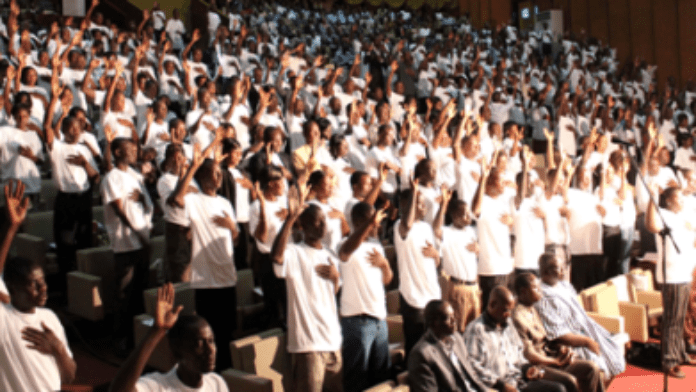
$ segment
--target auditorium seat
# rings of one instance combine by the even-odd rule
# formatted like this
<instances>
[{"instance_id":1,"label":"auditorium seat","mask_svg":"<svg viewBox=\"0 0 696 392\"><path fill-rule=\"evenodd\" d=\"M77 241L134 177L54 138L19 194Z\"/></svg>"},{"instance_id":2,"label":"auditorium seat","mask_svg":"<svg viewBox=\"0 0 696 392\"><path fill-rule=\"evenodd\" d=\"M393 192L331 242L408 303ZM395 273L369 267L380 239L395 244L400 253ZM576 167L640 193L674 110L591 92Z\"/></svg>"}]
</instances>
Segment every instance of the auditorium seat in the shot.
<instances>
[{"instance_id":1,"label":"auditorium seat","mask_svg":"<svg viewBox=\"0 0 696 392\"><path fill-rule=\"evenodd\" d=\"M291 382L291 365L290 356L286 349L287 345L286 334L280 330L272 330L266 333L258 335L259 339L253 337L232 342L233 356L232 360L234 368L222 373L231 390L249 390L248 387L255 391L274 392L282 392L289 389ZM269 380L271 385L268 385Z\"/></svg>"},{"instance_id":2,"label":"auditorium seat","mask_svg":"<svg viewBox=\"0 0 696 392\"><path fill-rule=\"evenodd\" d=\"M105 314L113 308L115 300L114 296L116 288L113 252L109 246L85 249L77 251L77 271L68 273L68 312L93 321L101 320Z\"/></svg>"}]
</instances>

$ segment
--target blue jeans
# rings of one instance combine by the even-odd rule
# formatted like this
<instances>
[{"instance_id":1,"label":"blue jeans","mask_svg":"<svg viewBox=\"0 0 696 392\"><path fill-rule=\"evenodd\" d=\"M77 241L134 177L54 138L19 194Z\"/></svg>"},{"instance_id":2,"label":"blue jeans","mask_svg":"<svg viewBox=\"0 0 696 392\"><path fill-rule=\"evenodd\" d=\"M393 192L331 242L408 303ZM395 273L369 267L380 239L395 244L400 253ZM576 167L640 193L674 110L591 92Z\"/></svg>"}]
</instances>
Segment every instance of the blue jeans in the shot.
<instances>
[{"instance_id":1,"label":"blue jeans","mask_svg":"<svg viewBox=\"0 0 696 392\"><path fill-rule=\"evenodd\" d=\"M635 227L633 226L621 227L621 252L619 258L619 274L625 274L629 272L631 257L631 251L633 244L635 236Z\"/></svg>"},{"instance_id":2,"label":"blue jeans","mask_svg":"<svg viewBox=\"0 0 696 392\"><path fill-rule=\"evenodd\" d=\"M342 351L343 360L344 392L362 391L389 378L390 358L388 336L388 329L386 320L379 320L369 316L361 315L341 318L341 322L344 341Z\"/></svg>"}]
</instances>

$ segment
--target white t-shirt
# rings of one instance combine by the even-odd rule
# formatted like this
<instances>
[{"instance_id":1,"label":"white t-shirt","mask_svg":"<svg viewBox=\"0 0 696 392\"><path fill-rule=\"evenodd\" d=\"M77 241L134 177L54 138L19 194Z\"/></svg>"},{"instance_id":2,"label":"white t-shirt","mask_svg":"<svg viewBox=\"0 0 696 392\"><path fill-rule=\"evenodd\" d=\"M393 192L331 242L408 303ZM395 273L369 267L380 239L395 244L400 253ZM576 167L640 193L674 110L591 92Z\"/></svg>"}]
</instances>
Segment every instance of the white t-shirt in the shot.
<instances>
[{"instance_id":1,"label":"white t-shirt","mask_svg":"<svg viewBox=\"0 0 696 392\"><path fill-rule=\"evenodd\" d=\"M177 370L176 364L168 373L151 373L141 377L137 382L135 388L135 392L229 392L227 384L221 376L213 372L202 375L202 384L200 388L191 388L182 383L176 374Z\"/></svg>"},{"instance_id":2,"label":"white t-shirt","mask_svg":"<svg viewBox=\"0 0 696 392\"><path fill-rule=\"evenodd\" d=\"M145 142L145 147L155 148L156 151L165 150L167 145L169 144L169 140L164 140L160 137L163 135L169 136L169 125L165 120L161 124L154 120L150 126L147 139ZM147 127L147 123L145 123L145 127ZM144 127L143 134L144 134L145 129Z\"/></svg>"},{"instance_id":3,"label":"white t-shirt","mask_svg":"<svg viewBox=\"0 0 696 392\"><path fill-rule=\"evenodd\" d=\"M10 304L0 304L0 355L0 391L57 391L61 389L61 379L58 366L54 357L29 348L30 343L22 338L22 330L29 327L42 331L42 323L52 330L65 347L69 356L73 356L68 346L64 330L57 316L50 309L42 308L36 308L34 313L21 313Z\"/></svg>"},{"instance_id":4,"label":"white t-shirt","mask_svg":"<svg viewBox=\"0 0 696 392\"><path fill-rule=\"evenodd\" d=\"M52 169L52 175L54 182L60 191L68 193L81 193L87 191L90 186L89 178L85 169L79 166L68 163L67 160L70 156L77 155L82 155L93 168L98 171L97 166L90 151L86 146L79 144L68 144L54 138L52 147L49 151Z\"/></svg>"},{"instance_id":5,"label":"white t-shirt","mask_svg":"<svg viewBox=\"0 0 696 392\"><path fill-rule=\"evenodd\" d=\"M5 162L2 168L2 178L4 182L10 179L20 179L26 186L25 193L34 194L39 193L41 188L41 179L39 169L34 161L19 154L19 150L20 146L29 148L36 157L40 159L44 159L43 148L42 142L35 131L22 131L13 127L4 127L0 132L2 132L2 142L0 146L0 154L4 155L3 162Z\"/></svg>"},{"instance_id":6,"label":"white t-shirt","mask_svg":"<svg viewBox=\"0 0 696 392\"><path fill-rule=\"evenodd\" d=\"M394 227L394 241L398 264L399 280L399 291L409 305L413 307L423 309L430 300L441 299L441 290L438 279L436 263L434 259L425 257L422 252L427 242L435 246L434 236L431 225L422 221L415 221L410 229L406 238L402 238L399 228L401 220L397 220Z\"/></svg>"},{"instance_id":7,"label":"white t-shirt","mask_svg":"<svg viewBox=\"0 0 696 392\"><path fill-rule=\"evenodd\" d=\"M455 171L456 179L455 188L458 194L458 198L466 203L470 208L476 191L478 187L478 179L481 171L479 163L474 160L467 159L466 157L461 157L460 162L455 167Z\"/></svg>"},{"instance_id":8,"label":"white t-shirt","mask_svg":"<svg viewBox=\"0 0 696 392\"><path fill-rule=\"evenodd\" d=\"M236 223L235 214L228 200L218 195L210 196L203 193L191 193L184 196L185 206L185 213L189 220L192 236L191 279L190 284L192 288L222 288L235 286L237 281L237 274L234 263L232 234L229 229L218 226L212 221L216 217L228 216Z\"/></svg>"},{"instance_id":9,"label":"white t-shirt","mask_svg":"<svg viewBox=\"0 0 696 392\"><path fill-rule=\"evenodd\" d=\"M237 217L237 222L244 223L249 222L250 206L250 190L242 186L237 180L244 178L243 174L236 168L227 168L235 180L235 202L234 206Z\"/></svg>"},{"instance_id":10,"label":"white t-shirt","mask_svg":"<svg viewBox=\"0 0 696 392\"><path fill-rule=\"evenodd\" d=\"M278 215L279 212L285 209L287 202L285 197L278 197L276 201L272 201L266 200L265 207L267 231L267 242L262 242L254 237L258 250L262 253L269 254L271 250L274 241L284 222ZM249 231L253 237L260 220L260 202L257 200L250 205L249 220Z\"/></svg>"},{"instance_id":11,"label":"white t-shirt","mask_svg":"<svg viewBox=\"0 0 696 392\"><path fill-rule=\"evenodd\" d=\"M539 257L545 252L545 232L544 221L535 214L534 209L538 204L536 198L526 198L522 200L519 208L515 211L514 218L515 249L514 250L515 268L524 269L539 269Z\"/></svg>"},{"instance_id":12,"label":"white t-shirt","mask_svg":"<svg viewBox=\"0 0 696 392\"><path fill-rule=\"evenodd\" d=\"M165 221L185 227L188 227L190 222L187 217L184 209L179 207L168 204L167 200L171 194L176 188L179 178L178 176L170 173L163 173L157 183L157 191L160 198L161 208L163 209ZM191 182L191 186L195 186L195 182Z\"/></svg>"},{"instance_id":13,"label":"white t-shirt","mask_svg":"<svg viewBox=\"0 0 696 392\"><path fill-rule=\"evenodd\" d=\"M104 176L101 187L101 191L104 207L105 224L114 253L121 253L140 249L142 245L136 234L127 226L120 219L109 204L116 200L121 200L123 211L134 229L148 237L152 224L151 220L153 211L152 204L148 193L144 186L142 176L130 167L125 172L115 167ZM131 200L129 196L136 189L145 197L145 204Z\"/></svg>"},{"instance_id":14,"label":"white t-shirt","mask_svg":"<svg viewBox=\"0 0 696 392\"><path fill-rule=\"evenodd\" d=\"M335 295L335 289L334 283L319 276L315 269L318 266L331 264L338 268L339 261L327 250L312 248L301 242L301 244L288 244L284 253L284 261L282 265L274 264L274 270L277 277L286 279L288 311L288 353L298 353L324 351L333 352L341 349L342 341L342 335L338 317Z\"/></svg>"},{"instance_id":15,"label":"white t-shirt","mask_svg":"<svg viewBox=\"0 0 696 392\"><path fill-rule=\"evenodd\" d=\"M326 226L326 231L322 240L323 247L337 255L337 253L339 244L343 236L342 229L342 222L340 218L330 218L329 215L333 209L330 205L322 203L317 200L312 200L307 203L313 204L321 208L325 216Z\"/></svg>"},{"instance_id":16,"label":"white t-shirt","mask_svg":"<svg viewBox=\"0 0 696 392\"><path fill-rule=\"evenodd\" d=\"M559 195L554 195L548 200L543 193L538 200L538 204L545 214L545 225L546 229L545 244L549 244L564 245L568 243L567 226L566 219L560 215L560 209L564 204L563 198Z\"/></svg>"},{"instance_id":17,"label":"white t-shirt","mask_svg":"<svg viewBox=\"0 0 696 392\"><path fill-rule=\"evenodd\" d=\"M453 226L442 227L442 239L441 243L442 263L442 269L448 275L464 281L477 281L477 265L478 259L476 254L468 250L466 247L472 243L478 243L478 239L475 231L473 227L469 226L459 229Z\"/></svg>"},{"instance_id":18,"label":"white t-shirt","mask_svg":"<svg viewBox=\"0 0 696 392\"><path fill-rule=\"evenodd\" d=\"M372 265L368 259L375 250L385 258L383 246L373 237L364 242L353 252L348 260L340 263L340 272L343 282L342 292L340 300L340 313L342 317L347 317L364 314L372 316L378 319L385 319L387 314L385 299L385 291L383 283L383 275L381 269Z\"/></svg>"},{"instance_id":19,"label":"white t-shirt","mask_svg":"<svg viewBox=\"0 0 696 392\"><path fill-rule=\"evenodd\" d=\"M368 152L365 165L368 172L371 177L375 178L379 178L379 165L383 162L390 162L401 168L400 162L397 158L397 153L393 147L385 147L383 150L376 146L373 146ZM390 170L387 175L386 179L383 183L381 188L384 193L393 193L398 190L397 183L396 174Z\"/></svg>"},{"instance_id":20,"label":"white t-shirt","mask_svg":"<svg viewBox=\"0 0 696 392\"><path fill-rule=\"evenodd\" d=\"M569 214L568 224L571 235L568 250L571 255L594 255L602 253L602 218L597 209L599 202L598 198L594 194L574 188L570 188L567 193Z\"/></svg>"},{"instance_id":21,"label":"white t-shirt","mask_svg":"<svg viewBox=\"0 0 696 392\"><path fill-rule=\"evenodd\" d=\"M484 195L481 204L481 212L478 221L479 246L480 250L479 257L479 275L485 276L502 275L510 274L513 268L513 261L511 253L510 228L505 224L501 222L501 217L507 214L512 216L512 209L509 203L509 199L502 196L502 195L494 199L487 195Z\"/></svg>"},{"instance_id":22,"label":"white t-shirt","mask_svg":"<svg viewBox=\"0 0 696 392\"><path fill-rule=\"evenodd\" d=\"M694 244L696 237L694 230L688 219L691 215L683 212L675 213L665 209L659 209L662 215L666 224L671 230L671 234L679 249L679 253L676 252L671 239L667 238L666 263L667 277L666 282L674 284L681 283L690 283L692 280L692 273L694 269L694 262L696 255ZM655 234L658 255L656 269L656 281L661 284L664 280L662 270L662 254L663 248L661 238L659 234Z\"/></svg>"}]
</instances>

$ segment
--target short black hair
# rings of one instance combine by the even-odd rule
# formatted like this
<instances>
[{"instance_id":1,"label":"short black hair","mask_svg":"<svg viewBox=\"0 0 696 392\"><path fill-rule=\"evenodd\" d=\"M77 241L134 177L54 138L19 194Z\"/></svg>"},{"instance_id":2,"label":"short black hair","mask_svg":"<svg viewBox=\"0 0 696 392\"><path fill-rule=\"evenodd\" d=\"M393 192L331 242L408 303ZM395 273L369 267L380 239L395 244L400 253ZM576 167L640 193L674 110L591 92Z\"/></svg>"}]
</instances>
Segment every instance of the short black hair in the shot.
<instances>
[{"instance_id":1,"label":"short black hair","mask_svg":"<svg viewBox=\"0 0 696 392\"><path fill-rule=\"evenodd\" d=\"M3 278L10 291L12 286L24 284L27 280L28 276L37 268L42 268L42 265L40 261L21 257L10 257L7 261L5 265Z\"/></svg>"},{"instance_id":2,"label":"short black hair","mask_svg":"<svg viewBox=\"0 0 696 392\"><path fill-rule=\"evenodd\" d=\"M365 223L371 219L374 212L374 207L367 203L363 202L359 202L353 206L350 212L350 216L355 228L362 227Z\"/></svg>"},{"instance_id":3,"label":"short black hair","mask_svg":"<svg viewBox=\"0 0 696 392\"><path fill-rule=\"evenodd\" d=\"M360 180L365 176L369 176L368 172L357 170L351 174L350 181L351 188L352 187L356 185L359 184Z\"/></svg>"},{"instance_id":4,"label":"short black hair","mask_svg":"<svg viewBox=\"0 0 696 392\"><path fill-rule=\"evenodd\" d=\"M112 141L111 146L111 151L114 156L116 156L116 151L117 151L121 148L128 143L134 143L131 139L123 137L117 137Z\"/></svg>"},{"instance_id":5,"label":"short black hair","mask_svg":"<svg viewBox=\"0 0 696 392\"><path fill-rule=\"evenodd\" d=\"M430 327L434 323L438 316L441 312L442 307L445 305L446 301L437 299L429 301L424 310L425 326Z\"/></svg>"}]
</instances>

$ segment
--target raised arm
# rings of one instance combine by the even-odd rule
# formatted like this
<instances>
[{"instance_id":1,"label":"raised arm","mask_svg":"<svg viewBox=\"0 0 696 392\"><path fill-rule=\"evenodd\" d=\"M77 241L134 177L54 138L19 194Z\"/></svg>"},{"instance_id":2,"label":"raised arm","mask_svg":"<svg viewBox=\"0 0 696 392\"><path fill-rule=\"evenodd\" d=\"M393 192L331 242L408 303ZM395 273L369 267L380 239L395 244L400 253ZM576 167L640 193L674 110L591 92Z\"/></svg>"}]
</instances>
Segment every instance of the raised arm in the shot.
<instances>
[{"instance_id":1,"label":"raised arm","mask_svg":"<svg viewBox=\"0 0 696 392\"><path fill-rule=\"evenodd\" d=\"M181 176L176 187L167 200L168 204L176 206L180 208L184 208L184 198L195 173L200 167L216 146L222 141L224 132L219 128L212 143L201 152L198 144L194 145L194 152L192 161L190 166L182 178Z\"/></svg>"},{"instance_id":2,"label":"raised arm","mask_svg":"<svg viewBox=\"0 0 696 392\"><path fill-rule=\"evenodd\" d=\"M281 229L274 241L270 255L272 260L277 264L282 265L284 262L284 253L294 224L300 215L304 207L304 202L306 194L306 190L301 190L297 187L293 187L288 193L288 216Z\"/></svg>"},{"instance_id":3,"label":"raised arm","mask_svg":"<svg viewBox=\"0 0 696 392\"><path fill-rule=\"evenodd\" d=\"M415 220L415 214L417 203L419 191L419 183L418 179L411 179L411 191L412 191L407 212L405 216L402 216L399 227L398 226L399 234L402 239L406 239L412 227Z\"/></svg>"},{"instance_id":4,"label":"raised arm","mask_svg":"<svg viewBox=\"0 0 696 392\"><path fill-rule=\"evenodd\" d=\"M452 191L448 189L444 184L441 188L441 201L439 209L433 223L433 231L437 239L442 240L442 229L444 222L445 217L452 195Z\"/></svg>"},{"instance_id":5,"label":"raised arm","mask_svg":"<svg viewBox=\"0 0 696 392\"><path fill-rule=\"evenodd\" d=\"M130 392L134 391L139 378L145 368L150 357L158 344L175 324L183 307L183 304L175 308L174 304L175 296L175 291L172 283L167 283L157 289L157 301L155 309L155 318L153 326L149 330L145 337L130 355L122 365L112 382L109 389L110 392Z\"/></svg>"},{"instance_id":6,"label":"raised arm","mask_svg":"<svg viewBox=\"0 0 696 392\"><path fill-rule=\"evenodd\" d=\"M548 170L555 169L556 167L554 156L554 133L546 128L544 128L544 134L546 138L547 142L547 149L546 154L547 168Z\"/></svg>"},{"instance_id":7,"label":"raised arm","mask_svg":"<svg viewBox=\"0 0 696 392\"><path fill-rule=\"evenodd\" d=\"M355 229L347 238L340 247L338 256L340 260L344 262L348 261L353 252L367 239L375 227L379 227L382 220L386 217L387 213L386 211L389 206L387 204L386 208L375 211L370 221L360 227Z\"/></svg>"},{"instance_id":8,"label":"raised arm","mask_svg":"<svg viewBox=\"0 0 696 392\"><path fill-rule=\"evenodd\" d=\"M477 190L472 201L472 206L471 210L475 217L479 217L481 212L481 205L485 191L486 183L491 170L493 164L488 165L484 158L481 163L481 173Z\"/></svg>"},{"instance_id":9,"label":"raised arm","mask_svg":"<svg viewBox=\"0 0 696 392\"><path fill-rule=\"evenodd\" d=\"M26 217L29 203L29 199L24 196L25 186L20 180L11 180L4 186L5 200L6 198L5 208L10 224L8 230L5 235L0 246L0 273L3 272L9 251L14 238Z\"/></svg>"}]
</instances>

